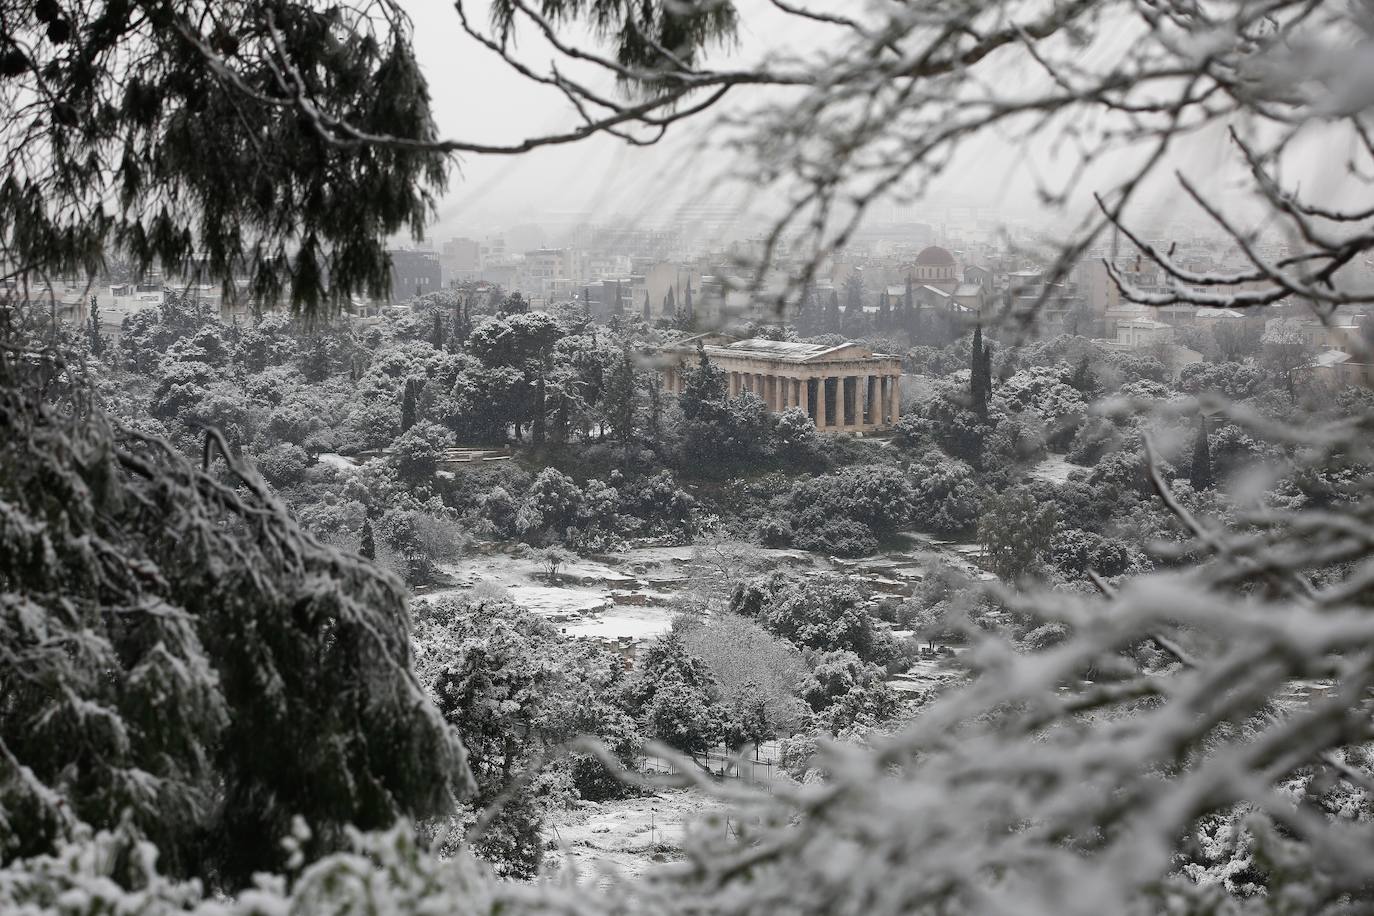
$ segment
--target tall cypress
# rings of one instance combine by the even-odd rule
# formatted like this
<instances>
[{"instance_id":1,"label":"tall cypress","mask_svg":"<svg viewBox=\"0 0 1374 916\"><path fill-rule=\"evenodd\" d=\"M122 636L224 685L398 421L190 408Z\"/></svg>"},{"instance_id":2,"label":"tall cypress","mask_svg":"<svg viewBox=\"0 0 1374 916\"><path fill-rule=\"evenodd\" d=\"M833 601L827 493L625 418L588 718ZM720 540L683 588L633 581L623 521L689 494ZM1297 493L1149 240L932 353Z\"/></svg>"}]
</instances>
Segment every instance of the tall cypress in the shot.
<instances>
[{"instance_id":1,"label":"tall cypress","mask_svg":"<svg viewBox=\"0 0 1374 916\"><path fill-rule=\"evenodd\" d=\"M442 350L444 346L445 337L443 321L441 312L436 310L433 315L433 325L431 343L436 350Z\"/></svg>"},{"instance_id":2,"label":"tall cypress","mask_svg":"<svg viewBox=\"0 0 1374 916\"><path fill-rule=\"evenodd\" d=\"M102 355L105 350L106 340L102 333L100 313L96 296L91 296L89 302L89 347L91 354L97 357Z\"/></svg>"},{"instance_id":3,"label":"tall cypress","mask_svg":"<svg viewBox=\"0 0 1374 916\"><path fill-rule=\"evenodd\" d=\"M983 410L985 414L992 396L993 390L992 358L993 354L993 345L987 342L983 347L982 362L982 378Z\"/></svg>"},{"instance_id":4,"label":"tall cypress","mask_svg":"<svg viewBox=\"0 0 1374 916\"><path fill-rule=\"evenodd\" d=\"M1206 416L1200 416L1199 423L1194 445L1190 475L1190 481L1194 489L1199 491L1211 488L1214 484L1213 473L1208 435L1208 422Z\"/></svg>"},{"instance_id":5,"label":"tall cypress","mask_svg":"<svg viewBox=\"0 0 1374 916\"><path fill-rule=\"evenodd\" d=\"M370 560L375 560L376 554L374 537L372 528L369 518L365 517L363 523L361 531L359 553L364 558Z\"/></svg>"},{"instance_id":6,"label":"tall cypress","mask_svg":"<svg viewBox=\"0 0 1374 916\"><path fill-rule=\"evenodd\" d=\"M643 314L643 319L647 322L651 320L652 316L651 306L649 294L647 288L644 294L644 298L642 310Z\"/></svg>"},{"instance_id":7,"label":"tall cypress","mask_svg":"<svg viewBox=\"0 0 1374 916\"><path fill-rule=\"evenodd\" d=\"M981 323L975 329L972 345L970 365L970 393L973 406L981 412L985 409L987 402L983 373L984 363L984 350Z\"/></svg>"}]
</instances>

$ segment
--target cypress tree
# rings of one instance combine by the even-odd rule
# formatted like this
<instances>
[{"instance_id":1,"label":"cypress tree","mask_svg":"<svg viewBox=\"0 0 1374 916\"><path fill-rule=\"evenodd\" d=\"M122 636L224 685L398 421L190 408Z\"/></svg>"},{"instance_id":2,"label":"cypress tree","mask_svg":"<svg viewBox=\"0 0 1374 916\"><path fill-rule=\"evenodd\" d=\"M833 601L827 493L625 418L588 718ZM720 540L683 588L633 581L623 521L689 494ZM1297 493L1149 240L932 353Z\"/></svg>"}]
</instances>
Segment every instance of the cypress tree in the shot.
<instances>
[{"instance_id":1,"label":"cypress tree","mask_svg":"<svg viewBox=\"0 0 1374 916\"><path fill-rule=\"evenodd\" d=\"M445 338L442 314L436 310L433 316L433 326L431 342L433 346L436 350L442 350L445 342Z\"/></svg>"},{"instance_id":2,"label":"cypress tree","mask_svg":"<svg viewBox=\"0 0 1374 916\"><path fill-rule=\"evenodd\" d=\"M685 290L683 318L690 323L695 319L694 310L693 292L690 279L689 277Z\"/></svg>"},{"instance_id":3,"label":"cypress tree","mask_svg":"<svg viewBox=\"0 0 1374 916\"><path fill-rule=\"evenodd\" d=\"M646 322L650 321L652 317L650 300L647 288L644 294L643 309L643 318Z\"/></svg>"},{"instance_id":4,"label":"cypress tree","mask_svg":"<svg viewBox=\"0 0 1374 916\"><path fill-rule=\"evenodd\" d=\"M993 346L989 343L984 345L982 356L982 381L981 385L983 398L983 412L986 413L993 391L992 359L993 351Z\"/></svg>"},{"instance_id":5,"label":"cypress tree","mask_svg":"<svg viewBox=\"0 0 1374 916\"><path fill-rule=\"evenodd\" d=\"M101 331L100 312L97 301L97 297L91 295L89 311L89 347L91 354L97 357L102 355L106 348L106 341Z\"/></svg>"},{"instance_id":6,"label":"cypress tree","mask_svg":"<svg viewBox=\"0 0 1374 916\"><path fill-rule=\"evenodd\" d=\"M677 315L675 292L673 288L669 288L664 303L664 316L670 319L675 319Z\"/></svg>"},{"instance_id":7,"label":"cypress tree","mask_svg":"<svg viewBox=\"0 0 1374 916\"><path fill-rule=\"evenodd\" d=\"M365 517L363 523L361 531L360 540L359 554L366 559L371 560L375 560L376 554L374 537L370 519Z\"/></svg>"},{"instance_id":8,"label":"cypress tree","mask_svg":"<svg viewBox=\"0 0 1374 916\"><path fill-rule=\"evenodd\" d=\"M621 358L612 368L602 400L604 411L616 438L626 446L632 441L638 409L637 378L633 357L628 342L623 343Z\"/></svg>"},{"instance_id":9,"label":"cypress tree","mask_svg":"<svg viewBox=\"0 0 1374 916\"><path fill-rule=\"evenodd\" d=\"M1206 416L1201 416L1194 445L1190 475L1190 482L1194 489L1200 491L1211 488L1213 484L1213 473L1208 436L1208 424Z\"/></svg>"},{"instance_id":10,"label":"cypress tree","mask_svg":"<svg viewBox=\"0 0 1374 916\"><path fill-rule=\"evenodd\" d=\"M984 360L984 351L981 324L975 327L972 345L970 367L970 393L972 402L975 408L981 411L985 408L987 401L983 374Z\"/></svg>"},{"instance_id":11,"label":"cypress tree","mask_svg":"<svg viewBox=\"0 0 1374 916\"><path fill-rule=\"evenodd\" d=\"M891 328L892 310L890 298L888 291L885 288L880 295L879 307L876 320L877 330L886 331Z\"/></svg>"}]
</instances>

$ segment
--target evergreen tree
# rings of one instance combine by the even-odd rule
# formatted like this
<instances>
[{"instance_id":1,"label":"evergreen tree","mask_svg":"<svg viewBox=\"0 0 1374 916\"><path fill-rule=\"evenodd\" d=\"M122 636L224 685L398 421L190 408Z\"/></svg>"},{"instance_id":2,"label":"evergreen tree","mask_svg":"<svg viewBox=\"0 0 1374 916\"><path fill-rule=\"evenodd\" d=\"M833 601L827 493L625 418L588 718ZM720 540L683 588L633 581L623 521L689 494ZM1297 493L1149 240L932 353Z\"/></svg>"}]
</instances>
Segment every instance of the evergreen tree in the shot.
<instances>
[{"instance_id":1,"label":"evergreen tree","mask_svg":"<svg viewBox=\"0 0 1374 916\"><path fill-rule=\"evenodd\" d=\"M689 420L702 416L704 404L724 402L729 394L725 373L711 362L703 346L699 340L698 345L698 366L686 374L680 401L684 415Z\"/></svg>"},{"instance_id":2,"label":"evergreen tree","mask_svg":"<svg viewBox=\"0 0 1374 916\"><path fill-rule=\"evenodd\" d=\"M0 683L5 684L0 791L0 844L6 860L50 851L80 823L111 832L123 824L154 846L159 868L233 889L287 858L279 844L297 815L307 819L313 836L302 852L311 858L347 843L347 828L387 829L399 819L444 816L467 771L457 736L440 721L414 678L406 597L392 578L309 537L254 469L233 456L218 431L207 432L204 456L193 462L167 443L126 432L94 411L33 410L40 386L51 386L51 365L31 366L16 360L0 367L0 525L0 571L8 612L0 616Z\"/></svg>"},{"instance_id":3,"label":"evergreen tree","mask_svg":"<svg viewBox=\"0 0 1374 916\"><path fill-rule=\"evenodd\" d=\"M106 339L101 330L100 312L96 296L91 296L89 309L88 326L89 348L92 355L99 357L106 351Z\"/></svg>"},{"instance_id":4,"label":"evergreen tree","mask_svg":"<svg viewBox=\"0 0 1374 916\"><path fill-rule=\"evenodd\" d=\"M376 555L374 536L372 526L369 518L365 517L363 523L360 536L360 541L359 554L366 559L375 561Z\"/></svg>"},{"instance_id":5,"label":"evergreen tree","mask_svg":"<svg viewBox=\"0 0 1374 916\"><path fill-rule=\"evenodd\" d=\"M983 355L984 351L981 324L975 327L971 351L970 368L970 389L971 401L974 407L981 412L985 410L987 399L983 374L984 360Z\"/></svg>"},{"instance_id":6,"label":"evergreen tree","mask_svg":"<svg viewBox=\"0 0 1374 916\"><path fill-rule=\"evenodd\" d=\"M677 318L677 311L675 294L674 289L670 287L665 297L664 306L664 316L670 320Z\"/></svg>"},{"instance_id":7,"label":"evergreen tree","mask_svg":"<svg viewBox=\"0 0 1374 916\"><path fill-rule=\"evenodd\" d=\"M592 305L590 291L589 287L584 286L582 294L582 299L586 315L590 317L592 314Z\"/></svg>"},{"instance_id":8,"label":"evergreen tree","mask_svg":"<svg viewBox=\"0 0 1374 916\"><path fill-rule=\"evenodd\" d=\"M690 278L688 278L684 296L684 309L682 317L689 325L695 321L693 291Z\"/></svg>"},{"instance_id":9,"label":"evergreen tree","mask_svg":"<svg viewBox=\"0 0 1374 916\"><path fill-rule=\"evenodd\" d=\"M433 316L433 327L431 337L432 346L437 350L441 350L444 348L445 336L442 313L436 309Z\"/></svg>"},{"instance_id":10,"label":"evergreen tree","mask_svg":"<svg viewBox=\"0 0 1374 916\"><path fill-rule=\"evenodd\" d=\"M994 349L991 342L985 342L983 347L981 372L982 378L982 389L983 399L982 412L986 414L993 392L992 358Z\"/></svg>"},{"instance_id":11,"label":"evergreen tree","mask_svg":"<svg viewBox=\"0 0 1374 916\"><path fill-rule=\"evenodd\" d=\"M643 308L642 306L643 319L647 322L652 319L651 305L648 291L646 290L644 294Z\"/></svg>"},{"instance_id":12,"label":"evergreen tree","mask_svg":"<svg viewBox=\"0 0 1374 916\"><path fill-rule=\"evenodd\" d=\"M890 298L888 291L884 289L880 296L878 311L876 321L876 326L878 330L883 331L891 330L893 313Z\"/></svg>"},{"instance_id":13,"label":"evergreen tree","mask_svg":"<svg viewBox=\"0 0 1374 916\"><path fill-rule=\"evenodd\" d=\"M612 315L618 316L624 314L624 306L622 296L621 282L617 279L614 285L613 294L614 298L610 311Z\"/></svg>"},{"instance_id":14,"label":"evergreen tree","mask_svg":"<svg viewBox=\"0 0 1374 916\"><path fill-rule=\"evenodd\" d=\"M614 436L625 446L633 439L638 411L638 374L628 341L623 344L621 356L610 372L602 398L603 412Z\"/></svg>"},{"instance_id":15,"label":"evergreen tree","mask_svg":"<svg viewBox=\"0 0 1374 916\"><path fill-rule=\"evenodd\" d=\"M401 432L404 433L414 426L416 419L416 382L412 379L407 379L404 386L401 410Z\"/></svg>"},{"instance_id":16,"label":"evergreen tree","mask_svg":"<svg viewBox=\"0 0 1374 916\"><path fill-rule=\"evenodd\" d=\"M654 372L645 388L648 402L648 408L645 420L645 435L656 452L662 442L662 379L658 372Z\"/></svg>"},{"instance_id":17,"label":"evergreen tree","mask_svg":"<svg viewBox=\"0 0 1374 916\"><path fill-rule=\"evenodd\" d=\"M1200 416L1198 428L1194 444L1190 474L1190 482L1194 489L1198 491L1209 489L1214 485L1213 472L1208 433L1208 422L1206 416Z\"/></svg>"}]
</instances>

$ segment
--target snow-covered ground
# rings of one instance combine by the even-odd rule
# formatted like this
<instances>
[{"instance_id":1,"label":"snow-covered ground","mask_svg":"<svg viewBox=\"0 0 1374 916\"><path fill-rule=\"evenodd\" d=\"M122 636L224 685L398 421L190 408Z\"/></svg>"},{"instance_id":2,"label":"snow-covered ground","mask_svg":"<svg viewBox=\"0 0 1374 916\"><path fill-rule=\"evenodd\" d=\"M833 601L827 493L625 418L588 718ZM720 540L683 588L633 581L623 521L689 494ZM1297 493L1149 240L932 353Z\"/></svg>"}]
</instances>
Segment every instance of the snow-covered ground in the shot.
<instances>
[{"instance_id":1,"label":"snow-covered ground","mask_svg":"<svg viewBox=\"0 0 1374 916\"><path fill-rule=\"evenodd\" d=\"M472 594L505 598L544 618L570 637L646 640L665 632L671 624L673 598L691 585L688 571L698 549L691 546L637 548L596 557L576 558L560 566L552 580L538 552L520 546L502 547L494 545L440 568L455 583L450 587L419 593L415 599L420 602ZM933 555L939 555L976 575L981 573L969 558L977 546L944 542L926 536L911 535L911 549L888 551L868 558L842 560L800 550L746 548L752 561L760 569L790 568L807 574L830 573L843 575L884 601L901 601L923 577ZM721 562L735 562L738 558L727 548Z\"/></svg>"},{"instance_id":2,"label":"snow-covered ground","mask_svg":"<svg viewBox=\"0 0 1374 916\"><path fill-rule=\"evenodd\" d=\"M550 817L546 829L547 838L558 846L546 858L546 869L575 868L581 880L594 880L608 868L628 876L639 875L658 864L680 858L684 838L688 830L727 829L722 805L690 789L660 791L656 795L582 806Z\"/></svg>"},{"instance_id":3,"label":"snow-covered ground","mask_svg":"<svg viewBox=\"0 0 1374 916\"><path fill-rule=\"evenodd\" d=\"M651 586L634 576L602 562L581 558L561 566L554 580L549 580L547 569L534 552L518 549L473 555L441 568L457 585L416 595L417 601L432 601L442 597L482 594L502 596L544 618L571 637L648 639L668 630L672 614L666 606L673 593Z\"/></svg>"},{"instance_id":4,"label":"snow-covered ground","mask_svg":"<svg viewBox=\"0 0 1374 916\"><path fill-rule=\"evenodd\" d=\"M1055 483L1063 483L1067 481L1070 474L1076 470L1088 470L1080 466L1069 462L1065 457L1057 455L1050 455L1029 471L1030 476Z\"/></svg>"},{"instance_id":5,"label":"snow-covered ground","mask_svg":"<svg viewBox=\"0 0 1374 916\"><path fill-rule=\"evenodd\" d=\"M359 466L357 462L349 458L339 454L338 453L320 453L317 458L318 463L335 467L344 470L356 470Z\"/></svg>"}]
</instances>

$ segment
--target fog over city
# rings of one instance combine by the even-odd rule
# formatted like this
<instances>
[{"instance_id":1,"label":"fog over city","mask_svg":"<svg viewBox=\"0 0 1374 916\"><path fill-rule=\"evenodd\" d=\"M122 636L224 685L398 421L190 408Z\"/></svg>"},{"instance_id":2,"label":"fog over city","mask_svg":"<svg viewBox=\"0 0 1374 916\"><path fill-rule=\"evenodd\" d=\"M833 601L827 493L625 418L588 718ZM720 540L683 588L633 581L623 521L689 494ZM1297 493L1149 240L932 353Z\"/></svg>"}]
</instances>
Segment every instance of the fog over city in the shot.
<instances>
[{"instance_id":1,"label":"fog over city","mask_svg":"<svg viewBox=\"0 0 1374 916\"><path fill-rule=\"evenodd\" d=\"M28 916L432 916L436 914L1352 916L1374 908L1374 5L1327 0L230 0L0 0L0 740L0 913Z\"/></svg>"}]
</instances>

